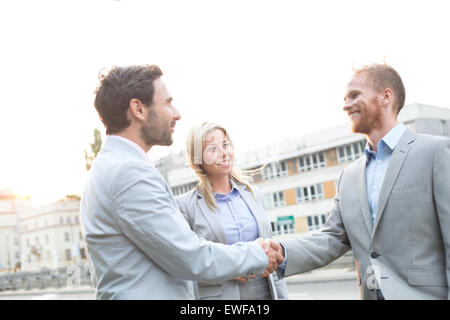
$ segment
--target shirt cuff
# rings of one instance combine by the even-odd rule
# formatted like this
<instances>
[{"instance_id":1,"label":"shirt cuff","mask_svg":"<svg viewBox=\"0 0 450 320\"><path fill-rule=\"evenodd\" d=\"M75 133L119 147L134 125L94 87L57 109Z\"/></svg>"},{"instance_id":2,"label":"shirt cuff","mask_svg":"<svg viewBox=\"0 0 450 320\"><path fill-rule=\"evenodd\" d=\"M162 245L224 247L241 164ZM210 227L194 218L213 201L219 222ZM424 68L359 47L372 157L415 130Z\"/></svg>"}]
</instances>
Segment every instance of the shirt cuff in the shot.
<instances>
[{"instance_id":1,"label":"shirt cuff","mask_svg":"<svg viewBox=\"0 0 450 320\"><path fill-rule=\"evenodd\" d=\"M282 246L284 253L284 261L279 265L277 270L282 277L284 277L286 265L287 259L287 252L285 248L285 247L281 241L280 244Z\"/></svg>"}]
</instances>

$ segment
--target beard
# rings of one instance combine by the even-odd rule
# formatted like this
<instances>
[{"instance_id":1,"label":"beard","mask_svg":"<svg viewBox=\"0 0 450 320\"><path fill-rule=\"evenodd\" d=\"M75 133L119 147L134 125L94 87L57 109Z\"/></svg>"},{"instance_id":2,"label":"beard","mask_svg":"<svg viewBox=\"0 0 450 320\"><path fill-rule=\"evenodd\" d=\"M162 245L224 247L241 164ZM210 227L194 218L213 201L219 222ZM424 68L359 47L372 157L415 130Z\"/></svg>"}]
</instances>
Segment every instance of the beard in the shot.
<instances>
[{"instance_id":1,"label":"beard","mask_svg":"<svg viewBox=\"0 0 450 320\"><path fill-rule=\"evenodd\" d=\"M354 133L369 134L372 130L381 127L381 108L378 106L376 106L375 110L371 111L366 107L366 108L360 110L360 119L356 121L351 121L352 132Z\"/></svg>"},{"instance_id":2,"label":"beard","mask_svg":"<svg viewBox=\"0 0 450 320\"><path fill-rule=\"evenodd\" d=\"M151 108L147 115L146 121L140 129L140 136L143 140L146 145L151 146L157 145L166 146L170 146L173 142L170 122L167 122L160 118L158 116Z\"/></svg>"}]
</instances>

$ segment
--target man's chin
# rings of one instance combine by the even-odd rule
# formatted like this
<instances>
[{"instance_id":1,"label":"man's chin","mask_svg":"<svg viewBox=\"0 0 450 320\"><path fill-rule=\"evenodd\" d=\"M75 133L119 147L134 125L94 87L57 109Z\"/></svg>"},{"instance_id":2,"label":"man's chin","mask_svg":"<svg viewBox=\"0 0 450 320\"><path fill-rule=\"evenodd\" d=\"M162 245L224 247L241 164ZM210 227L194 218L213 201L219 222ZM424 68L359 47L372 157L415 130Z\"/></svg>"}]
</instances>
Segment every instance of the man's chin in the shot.
<instances>
[{"instance_id":1,"label":"man's chin","mask_svg":"<svg viewBox=\"0 0 450 320\"><path fill-rule=\"evenodd\" d=\"M171 136L170 139L166 139L158 144L161 146L169 146L173 144L173 139Z\"/></svg>"},{"instance_id":2,"label":"man's chin","mask_svg":"<svg viewBox=\"0 0 450 320\"><path fill-rule=\"evenodd\" d=\"M351 125L351 129L353 133L357 133L364 134L368 133L368 131L366 127L357 122L352 122Z\"/></svg>"}]
</instances>

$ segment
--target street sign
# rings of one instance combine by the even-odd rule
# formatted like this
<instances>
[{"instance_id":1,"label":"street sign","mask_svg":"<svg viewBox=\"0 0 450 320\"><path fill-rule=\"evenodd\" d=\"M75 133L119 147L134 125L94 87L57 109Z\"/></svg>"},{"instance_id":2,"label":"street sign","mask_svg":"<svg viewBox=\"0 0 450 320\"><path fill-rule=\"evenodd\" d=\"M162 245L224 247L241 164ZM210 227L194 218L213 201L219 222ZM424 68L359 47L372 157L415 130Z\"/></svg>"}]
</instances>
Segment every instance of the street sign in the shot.
<instances>
[{"instance_id":1,"label":"street sign","mask_svg":"<svg viewBox=\"0 0 450 320\"><path fill-rule=\"evenodd\" d=\"M283 216L281 217L277 217L277 225L281 225L294 224L294 216Z\"/></svg>"}]
</instances>

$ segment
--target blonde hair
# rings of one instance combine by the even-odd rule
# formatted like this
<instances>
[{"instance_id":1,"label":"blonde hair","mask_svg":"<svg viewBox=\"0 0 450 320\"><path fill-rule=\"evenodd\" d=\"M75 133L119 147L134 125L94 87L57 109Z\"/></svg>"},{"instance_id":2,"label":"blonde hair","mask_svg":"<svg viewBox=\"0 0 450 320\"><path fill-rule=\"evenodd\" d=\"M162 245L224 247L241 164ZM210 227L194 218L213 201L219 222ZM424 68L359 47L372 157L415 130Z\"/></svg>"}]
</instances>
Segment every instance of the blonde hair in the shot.
<instances>
[{"instance_id":1,"label":"blonde hair","mask_svg":"<svg viewBox=\"0 0 450 320\"><path fill-rule=\"evenodd\" d=\"M203 161L204 144L206 135L213 130L218 129L223 132L231 146L233 149L233 144L225 128L217 124L209 122L203 122L203 123L196 125L189 130L186 141L186 154L189 165L193 170L199 179L197 186L199 192L204 197L209 209L214 210L218 208L213 192L212 186L209 177L202 167ZM255 195L248 181L251 176L263 170L260 168L254 170L242 171L238 171L233 167L230 176L231 179L235 182L246 186L256 200Z\"/></svg>"}]
</instances>

